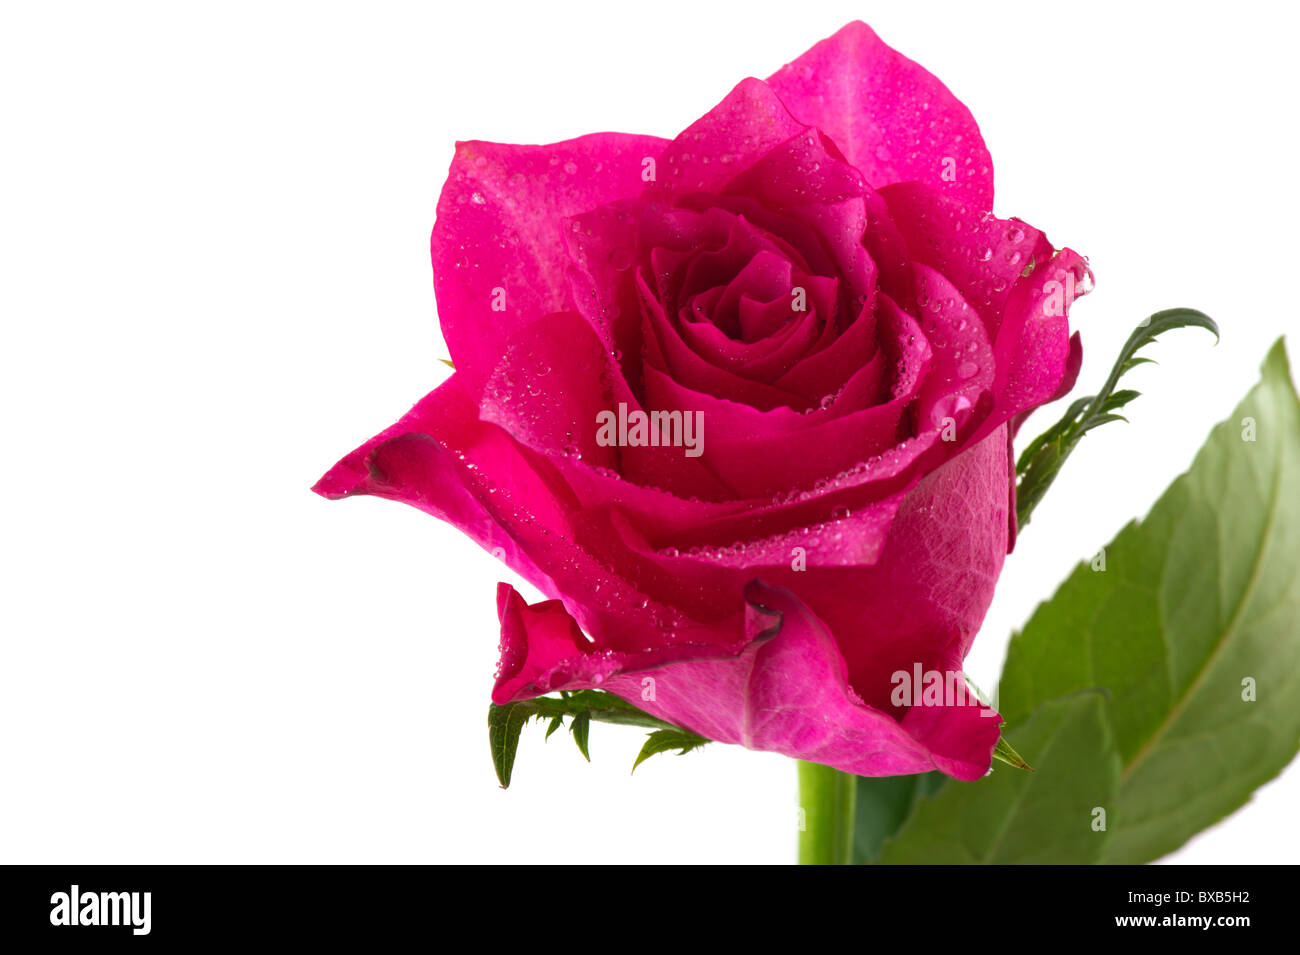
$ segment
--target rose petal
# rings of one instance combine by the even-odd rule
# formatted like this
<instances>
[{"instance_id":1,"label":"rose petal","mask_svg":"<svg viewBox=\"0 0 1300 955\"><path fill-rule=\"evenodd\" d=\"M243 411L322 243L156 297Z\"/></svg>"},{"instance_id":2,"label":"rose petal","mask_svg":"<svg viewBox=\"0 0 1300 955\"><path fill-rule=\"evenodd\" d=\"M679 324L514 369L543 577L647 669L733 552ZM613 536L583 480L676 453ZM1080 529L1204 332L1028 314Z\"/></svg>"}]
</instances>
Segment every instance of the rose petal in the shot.
<instances>
[{"instance_id":1,"label":"rose petal","mask_svg":"<svg viewBox=\"0 0 1300 955\"><path fill-rule=\"evenodd\" d=\"M641 293L643 317L643 337L646 347L646 365L664 371L675 381L701 394L727 395L729 399L745 403L761 410L805 405L801 396L737 374L712 363L688 346L664 312L661 304L639 275L638 286Z\"/></svg>"},{"instance_id":2,"label":"rose petal","mask_svg":"<svg viewBox=\"0 0 1300 955\"><path fill-rule=\"evenodd\" d=\"M962 779L975 779L987 771L1000 722L982 706L927 707L911 718L914 729L863 703L845 681L845 665L827 628L791 592L756 581L746 587L745 638L741 646L702 655L699 648L684 648L677 660L651 660L642 655L610 655L581 646L555 601L527 613L516 595L502 584L503 660L495 702L532 697L548 689L600 687L669 722L712 739L826 764L857 775L880 776L940 770Z\"/></svg>"},{"instance_id":3,"label":"rose petal","mask_svg":"<svg viewBox=\"0 0 1300 955\"><path fill-rule=\"evenodd\" d=\"M924 263L946 277L978 311L992 339L996 338L1010 292L1030 262L1044 263L1052 254L1052 247L1043 233L1020 220L1003 220L942 195L920 183L904 183L883 188L880 193L906 246L909 261Z\"/></svg>"},{"instance_id":4,"label":"rose petal","mask_svg":"<svg viewBox=\"0 0 1300 955\"><path fill-rule=\"evenodd\" d=\"M634 672L669 662L679 663L703 656L735 655L744 643L738 640L736 646L674 644L654 650L628 652L598 648L586 639L578 625L559 599L528 605L509 584L499 582L497 595L498 611L501 626L500 657L492 698L499 705L567 688L599 687L610 675Z\"/></svg>"},{"instance_id":5,"label":"rose petal","mask_svg":"<svg viewBox=\"0 0 1300 955\"><path fill-rule=\"evenodd\" d=\"M656 137L603 133L543 146L526 146L473 141L459 143L440 197L430 245L441 328L465 388L475 393L494 369L512 332L545 314L571 307L566 271L568 262L562 234L565 218L641 192L643 159L656 157L667 144Z\"/></svg>"},{"instance_id":6,"label":"rose petal","mask_svg":"<svg viewBox=\"0 0 1300 955\"><path fill-rule=\"evenodd\" d=\"M458 373L419 403L403 419L344 458L313 489L329 499L368 494L410 504L459 528L486 550L493 552L545 594L565 597L584 631L604 649L637 650L648 644L707 644L734 639L734 628L722 621L725 613L714 610L715 620L695 620L643 590L634 560L608 522L590 521L574 502L551 461L520 446L496 426L479 420L472 400L460 386ZM698 606L721 605L721 593L701 592ZM660 633L652 625L656 618L672 625Z\"/></svg>"},{"instance_id":7,"label":"rose petal","mask_svg":"<svg viewBox=\"0 0 1300 955\"><path fill-rule=\"evenodd\" d=\"M866 204L870 190L859 172L844 162L837 149L816 130L809 128L777 147L728 185L726 193L750 197L760 206L786 216L811 228L832 255L833 273L846 283L846 300L859 302L868 301L874 289L876 269L862 243L868 220Z\"/></svg>"},{"instance_id":8,"label":"rose petal","mask_svg":"<svg viewBox=\"0 0 1300 955\"><path fill-rule=\"evenodd\" d=\"M930 473L908 494L892 523L880 558L873 566L770 575L774 581L797 589L802 599L832 628L846 661L853 687L869 704L889 709L889 675L919 663L926 669L943 669L964 658L986 613L1008 548L1008 455L1005 429L1000 429Z\"/></svg>"},{"instance_id":9,"label":"rose petal","mask_svg":"<svg viewBox=\"0 0 1300 955\"><path fill-rule=\"evenodd\" d=\"M813 404L819 403L822 397L843 387L855 374L878 354L874 308L864 308L856 318L850 322L838 336L823 348L807 355L773 383L777 386L807 396Z\"/></svg>"},{"instance_id":10,"label":"rose petal","mask_svg":"<svg viewBox=\"0 0 1300 955\"><path fill-rule=\"evenodd\" d=\"M1092 288L1092 275L1085 260L1071 249L1063 249L1046 262L1039 262L1017 281L1007 301L1005 313L994 344L997 372L992 389L996 403L989 422L1000 423L1061 395L1062 390L1072 374L1077 375L1080 346L1071 340L1068 318L1069 310L1075 299L1087 293Z\"/></svg>"},{"instance_id":11,"label":"rose petal","mask_svg":"<svg viewBox=\"0 0 1300 955\"><path fill-rule=\"evenodd\" d=\"M993 209L993 165L971 112L931 73L886 45L867 24L854 21L769 77L768 82L797 119L824 130L873 187L916 180L983 210Z\"/></svg>"},{"instance_id":12,"label":"rose petal","mask_svg":"<svg viewBox=\"0 0 1300 955\"><path fill-rule=\"evenodd\" d=\"M728 373L761 383L770 383L784 373L811 349L815 348L825 327L815 309L805 313L791 313L789 295L768 303L758 303L743 297L737 301L740 325L749 323L751 328L761 324L772 326L782 321L767 337L751 342L731 338L710 321L704 320L677 323L674 328L684 344L698 356Z\"/></svg>"},{"instance_id":13,"label":"rose petal","mask_svg":"<svg viewBox=\"0 0 1300 955\"><path fill-rule=\"evenodd\" d=\"M959 448L970 433L966 425L972 419L981 396L991 387L995 377L995 359L987 332L977 313L945 276L919 262L914 267L918 302L923 302L921 327L931 345L934 360L920 392L917 408L919 426L944 430L944 440L957 442ZM891 299L881 296L882 308L896 308Z\"/></svg>"},{"instance_id":14,"label":"rose petal","mask_svg":"<svg viewBox=\"0 0 1300 955\"><path fill-rule=\"evenodd\" d=\"M526 448L554 459L554 466L565 469L570 461L581 459L595 467L619 473L631 480L667 486L681 495L716 500L728 497L727 489L698 457L687 457L679 447L601 445L597 440L604 414L617 417L620 402L628 406L628 412L641 410L640 404L620 387L622 383L590 326L577 313L565 312L546 316L521 329L511 340L503 357L485 387L480 404L480 418L497 425Z\"/></svg>"},{"instance_id":15,"label":"rose petal","mask_svg":"<svg viewBox=\"0 0 1300 955\"><path fill-rule=\"evenodd\" d=\"M649 200L665 201L694 193L719 193L733 179L767 154L770 150L803 130L807 124L798 122L768 85L757 79L747 78L739 83L719 104L677 136L659 155L656 180L646 184L642 195Z\"/></svg>"}]
</instances>

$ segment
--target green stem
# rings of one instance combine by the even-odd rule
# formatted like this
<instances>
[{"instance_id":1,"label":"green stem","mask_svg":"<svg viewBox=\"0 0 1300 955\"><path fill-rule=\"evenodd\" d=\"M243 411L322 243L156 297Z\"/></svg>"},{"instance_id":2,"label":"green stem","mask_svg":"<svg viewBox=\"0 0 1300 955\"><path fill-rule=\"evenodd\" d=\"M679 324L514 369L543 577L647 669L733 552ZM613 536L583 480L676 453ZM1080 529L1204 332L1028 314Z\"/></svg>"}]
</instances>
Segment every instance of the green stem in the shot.
<instances>
[{"instance_id":1,"label":"green stem","mask_svg":"<svg viewBox=\"0 0 1300 955\"><path fill-rule=\"evenodd\" d=\"M847 865L852 863L856 793L856 777L821 764L799 761L798 768L801 829L799 836L798 862L802 865Z\"/></svg>"}]
</instances>

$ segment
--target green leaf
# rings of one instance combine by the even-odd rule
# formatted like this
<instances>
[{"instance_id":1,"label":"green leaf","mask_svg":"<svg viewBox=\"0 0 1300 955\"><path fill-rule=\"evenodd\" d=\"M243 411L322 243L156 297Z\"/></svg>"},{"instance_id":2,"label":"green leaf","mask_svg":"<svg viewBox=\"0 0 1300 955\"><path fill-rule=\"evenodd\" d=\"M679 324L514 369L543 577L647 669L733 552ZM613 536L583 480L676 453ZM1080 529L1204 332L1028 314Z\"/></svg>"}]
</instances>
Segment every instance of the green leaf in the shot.
<instances>
[{"instance_id":1,"label":"green leaf","mask_svg":"<svg viewBox=\"0 0 1300 955\"><path fill-rule=\"evenodd\" d=\"M857 777L857 788L853 862L857 864L868 864L875 861L885 840L894 835L913 811L921 797L931 795L944 785L946 777L937 772L889 777Z\"/></svg>"},{"instance_id":2,"label":"green leaf","mask_svg":"<svg viewBox=\"0 0 1300 955\"><path fill-rule=\"evenodd\" d=\"M973 782L946 781L933 795L922 795L896 834L885 841L876 861L882 864L1087 864L1099 861L1114 824L1115 797L1120 763L1103 714L1103 695L1093 692L1048 702L1009 735L1011 744L1037 768L1034 773L996 767L987 777ZM1098 830L1099 819L1108 827Z\"/></svg>"},{"instance_id":3,"label":"green leaf","mask_svg":"<svg viewBox=\"0 0 1300 955\"><path fill-rule=\"evenodd\" d=\"M991 757L1014 768L1033 773L1033 769L1007 741L1005 736L999 736Z\"/></svg>"},{"instance_id":4,"label":"green leaf","mask_svg":"<svg viewBox=\"0 0 1300 955\"><path fill-rule=\"evenodd\" d=\"M857 777L856 812L854 832L853 864L867 864L875 860L884 841L895 834L914 809L920 797L931 795L943 785L947 777L937 772L894 777ZM1033 772L1032 768L1015 750L1004 736L999 736L992 757L1019 770ZM970 688L982 699L986 699L972 683Z\"/></svg>"},{"instance_id":5,"label":"green leaf","mask_svg":"<svg viewBox=\"0 0 1300 955\"><path fill-rule=\"evenodd\" d=\"M501 788L509 787L521 730L528 720L537 714L530 701L521 701L500 706L490 705L488 719L490 749L494 766Z\"/></svg>"},{"instance_id":6,"label":"green leaf","mask_svg":"<svg viewBox=\"0 0 1300 955\"><path fill-rule=\"evenodd\" d=\"M1114 413L1139 395L1135 390L1114 391L1120 377L1139 364L1148 363L1150 359L1136 356L1136 352L1165 331L1188 326L1202 327L1214 333L1217 342L1219 332L1214 320L1194 309L1176 308L1155 313L1136 328L1123 347L1106 381L1097 395L1076 399L1058 422L1027 445L1017 461L1017 519L1020 529L1026 526L1034 509L1083 435L1103 424L1113 421L1127 421L1124 417Z\"/></svg>"},{"instance_id":7,"label":"green leaf","mask_svg":"<svg viewBox=\"0 0 1300 955\"><path fill-rule=\"evenodd\" d=\"M1145 520L1128 524L1105 549L1104 571L1083 562L1012 640L999 689L1000 711L1009 725L1018 725L1046 701L1092 687L1105 688L1109 697L1101 713L1123 766L1105 863L1141 863L1161 857L1247 801L1253 790L1276 775L1300 749L1300 529L1300 410L1281 340L1264 362L1262 379L1226 421L1216 426L1189 470L1166 490ZM1063 768L1067 781L1082 785L1090 781L1083 768Z\"/></svg>"},{"instance_id":8,"label":"green leaf","mask_svg":"<svg viewBox=\"0 0 1300 955\"><path fill-rule=\"evenodd\" d=\"M590 762L588 743L591 716L589 711L575 714L571 720L570 730L576 745L586 761Z\"/></svg>"},{"instance_id":9,"label":"green leaf","mask_svg":"<svg viewBox=\"0 0 1300 955\"><path fill-rule=\"evenodd\" d=\"M490 705L488 719L490 749L494 766L501 788L509 786L522 728L531 718L550 720L544 738L548 738L562 726L565 717L570 718L570 731L580 752L589 762L589 731L591 721L637 726L659 731L671 731L694 748L704 745L708 740L644 712L613 694L595 690L561 691L558 696L545 696L498 706ZM637 764L652 754L643 750Z\"/></svg>"},{"instance_id":10,"label":"green leaf","mask_svg":"<svg viewBox=\"0 0 1300 955\"><path fill-rule=\"evenodd\" d=\"M709 740L694 733L674 727L673 728L656 730L650 734L638 755L632 767L633 772L643 762L656 754L676 749L682 755L707 743Z\"/></svg>"}]
</instances>

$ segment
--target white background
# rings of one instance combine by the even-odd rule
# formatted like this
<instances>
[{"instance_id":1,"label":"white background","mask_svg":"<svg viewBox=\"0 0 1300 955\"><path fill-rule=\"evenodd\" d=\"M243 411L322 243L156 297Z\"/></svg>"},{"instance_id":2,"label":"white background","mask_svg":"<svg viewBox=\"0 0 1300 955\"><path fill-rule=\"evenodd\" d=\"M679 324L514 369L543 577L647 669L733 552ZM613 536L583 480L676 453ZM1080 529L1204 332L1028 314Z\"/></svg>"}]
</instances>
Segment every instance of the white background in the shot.
<instances>
[{"instance_id":1,"label":"white background","mask_svg":"<svg viewBox=\"0 0 1300 955\"><path fill-rule=\"evenodd\" d=\"M484 723L496 654L495 584L503 569L454 530L412 509L369 498L330 504L307 489L335 459L392 421L446 376L426 250L436 200L457 138L546 143L605 128L673 136L747 75L765 76L854 17L940 76L974 111L995 160L999 215L1019 215L1090 257L1099 285L1071 316L1085 340L1084 388L1097 385L1134 322L1162 306L1195 305L1222 323L1222 345L1196 329L1172 333L1148 352L1161 363L1135 372L1131 425L1110 425L1084 442L1013 553L969 669L981 686L995 683L1008 635L1072 568L1153 501L1253 382L1270 342L1298 325L1293 289L1298 239L1295 11L1280 3L1189 4L655 3L552 4L7 4L0 25L2 389L4 441L0 696L0 861L61 863L316 861L790 861L794 843L794 766L783 758L715 744L687 757L659 756L628 776L641 733L597 724L588 766L566 738L525 731L511 791L496 788ZM1245 808L1171 857L1178 862L1296 862L1300 771L1293 767Z\"/></svg>"}]
</instances>

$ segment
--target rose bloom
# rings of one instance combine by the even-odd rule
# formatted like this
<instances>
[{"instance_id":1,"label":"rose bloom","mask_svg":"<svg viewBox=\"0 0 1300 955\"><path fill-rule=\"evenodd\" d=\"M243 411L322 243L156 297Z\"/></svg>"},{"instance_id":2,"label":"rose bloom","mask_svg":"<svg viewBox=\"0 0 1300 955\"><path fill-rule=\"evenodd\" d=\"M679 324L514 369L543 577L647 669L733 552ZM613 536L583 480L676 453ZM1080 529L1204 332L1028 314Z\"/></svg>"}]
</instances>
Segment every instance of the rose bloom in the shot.
<instances>
[{"instance_id":1,"label":"rose bloom","mask_svg":"<svg viewBox=\"0 0 1300 955\"><path fill-rule=\"evenodd\" d=\"M403 501L454 524L553 599L530 606L506 583L498 587L502 656L492 698L498 705L561 689L602 688L661 718L708 737L876 777L936 770L967 780L987 772L1001 721L969 694L898 695L899 674L959 674L1015 535L1013 428L1029 410L1068 391L1079 368L1079 341L1068 332L1068 305L1092 283L1085 260L1022 221L994 218L992 162L970 112L931 74L885 45L866 24L852 23L764 81L749 78L673 140L603 132L545 146L459 142L439 203L431 242L437 306L456 372L397 423L342 459L315 487L329 499L365 493Z\"/></svg>"}]
</instances>

